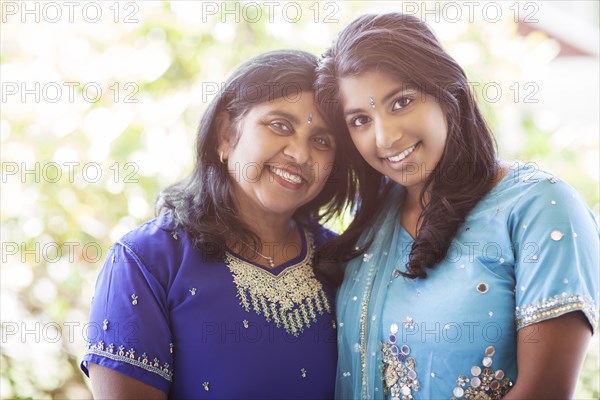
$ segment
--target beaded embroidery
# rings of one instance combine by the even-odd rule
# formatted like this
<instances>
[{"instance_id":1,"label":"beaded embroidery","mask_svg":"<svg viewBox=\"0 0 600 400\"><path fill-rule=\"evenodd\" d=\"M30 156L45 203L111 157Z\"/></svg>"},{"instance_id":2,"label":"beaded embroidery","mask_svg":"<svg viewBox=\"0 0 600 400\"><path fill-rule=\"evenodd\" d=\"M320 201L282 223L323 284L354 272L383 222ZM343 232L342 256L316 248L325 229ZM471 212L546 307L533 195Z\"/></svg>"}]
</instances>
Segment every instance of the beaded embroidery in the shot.
<instances>
[{"instance_id":1,"label":"beaded embroidery","mask_svg":"<svg viewBox=\"0 0 600 400\"><path fill-rule=\"evenodd\" d=\"M478 365L471 367L471 377L464 375L459 376L457 380L457 385L453 390L453 396L450 400L456 400L462 398L469 400L498 400L505 396L512 387L513 383L510 379L505 377L504 371L499 369L495 371L489 367L493 364L492 358L496 349L492 346L488 346L485 351L485 355L482 361L483 369Z\"/></svg>"},{"instance_id":2,"label":"beaded embroidery","mask_svg":"<svg viewBox=\"0 0 600 400\"><path fill-rule=\"evenodd\" d=\"M545 298L540 302L520 307L516 307L515 315L517 330L534 323L557 317L566 313L577 310L582 311L590 321L593 327L597 326L598 318L598 312L597 307L591 297L564 293L550 298Z\"/></svg>"},{"instance_id":3,"label":"beaded embroidery","mask_svg":"<svg viewBox=\"0 0 600 400\"><path fill-rule=\"evenodd\" d=\"M307 251L304 259L297 264L289 267L278 275L274 275L267 271L226 252L226 263L233 276L233 280L237 287L237 296L240 300L240 304L248 313L251 308L258 314L263 314L269 323L272 319L278 327L283 326L287 333L297 336L303 331L304 327L310 327L312 322L317 322L317 314L331 313L330 305L321 284L316 278L313 271L312 264L314 254L313 237L306 232Z\"/></svg>"},{"instance_id":4,"label":"beaded embroidery","mask_svg":"<svg viewBox=\"0 0 600 400\"><path fill-rule=\"evenodd\" d=\"M161 364L157 357L152 360L151 361L146 353L144 353L136 358L135 351L132 347L128 351L122 344L116 351L114 343L106 347L104 342L101 341L96 344L88 343L87 348L87 353L109 358L113 360L124 362L157 374L171 383L172 380L173 372L168 363Z\"/></svg>"},{"instance_id":5,"label":"beaded embroidery","mask_svg":"<svg viewBox=\"0 0 600 400\"><path fill-rule=\"evenodd\" d=\"M382 345L384 368L384 389L386 394L390 393L392 400L408 400L413 398L412 393L420 388L415 370L416 366L416 362L414 358L408 356L410 353L410 347L404 343L399 349L396 343L396 334L392 333L388 342L384 342Z\"/></svg>"}]
</instances>

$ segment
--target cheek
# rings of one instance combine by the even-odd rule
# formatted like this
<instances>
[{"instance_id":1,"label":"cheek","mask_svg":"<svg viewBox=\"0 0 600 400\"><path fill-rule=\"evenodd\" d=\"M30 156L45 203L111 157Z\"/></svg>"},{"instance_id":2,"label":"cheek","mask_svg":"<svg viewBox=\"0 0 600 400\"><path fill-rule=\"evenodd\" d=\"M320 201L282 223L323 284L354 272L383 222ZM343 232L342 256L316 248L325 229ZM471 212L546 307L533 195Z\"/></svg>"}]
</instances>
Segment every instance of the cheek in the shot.
<instances>
[{"instance_id":1,"label":"cheek","mask_svg":"<svg viewBox=\"0 0 600 400\"><path fill-rule=\"evenodd\" d=\"M313 172L315 175L315 182L319 185L324 185L329 177L329 176L333 171L335 167L335 155L333 152L324 154L316 160L315 165Z\"/></svg>"},{"instance_id":2,"label":"cheek","mask_svg":"<svg viewBox=\"0 0 600 400\"><path fill-rule=\"evenodd\" d=\"M367 159L372 155L373 151L371 144L372 141L369 139L369 135L367 132L363 132L360 134L352 134L351 139L354 145L363 158Z\"/></svg>"}]
</instances>

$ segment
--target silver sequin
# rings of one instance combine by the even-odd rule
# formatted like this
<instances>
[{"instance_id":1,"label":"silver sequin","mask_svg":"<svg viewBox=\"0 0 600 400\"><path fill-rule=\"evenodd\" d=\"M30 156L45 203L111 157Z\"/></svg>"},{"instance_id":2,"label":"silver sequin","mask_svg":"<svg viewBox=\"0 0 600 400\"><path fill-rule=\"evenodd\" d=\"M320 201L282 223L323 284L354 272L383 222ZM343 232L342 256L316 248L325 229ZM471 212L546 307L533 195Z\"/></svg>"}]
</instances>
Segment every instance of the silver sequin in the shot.
<instances>
[{"instance_id":1,"label":"silver sequin","mask_svg":"<svg viewBox=\"0 0 600 400\"><path fill-rule=\"evenodd\" d=\"M133 306L137 305L138 301L138 297L135 293L131 295L132 303Z\"/></svg>"},{"instance_id":2,"label":"silver sequin","mask_svg":"<svg viewBox=\"0 0 600 400\"><path fill-rule=\"evenodd\" d=\"M103 322L103 327L101 328L105 331L108 330L109 321L106 319L105 318Z\"/></svg>"},{"instance_id":3,"label":"silver sequin","mask_svg":"<svg viewBox=\"0 0 600 400\"><path fill-rule=\"evenodd\" d=\"M561 240L564 235L563 233L557 230L553 230L550 235L552 240L557 241Z\"/></svg>"},{"instance_id":4,"label":"silver sequin","mask_svg":"<svg viewBox=\"0 0 600 400\"><path fill-rule=\"evenodd\" d=\"M464 394L464 390L460 387L455 387L453 391L453 395L458 398L464 397L463 396Z\"/></svg>"},{"instance_id":5,"label":"silver sequin","mask_svg":"<svg viewBox=\"0 0 600 400\"><path fill-rule=\"evenodd\" d=\"M197 290L196 288L192 288L189 290L192 296L196 295Z\"/></svg>"},{"instance_id":6,"label":"silver sequin","mask_svg":"<svg viewBox=\"0 0 600 400\"><path fill-rule=\"evenodd\" d=\"M557 204L555 200L551 200L550 203L552 205L556 205Z\"/></svg>"},{"instance_id":7,"label":"silver sequin","mask_svg":"<svg viewBox=\"0 0 600 400\"><path fill-rule=\"evenodd\" d=\"M209 391L209 382L203 382L202 385L203 386L205 391Z\"/></svg>"}]
</instances>

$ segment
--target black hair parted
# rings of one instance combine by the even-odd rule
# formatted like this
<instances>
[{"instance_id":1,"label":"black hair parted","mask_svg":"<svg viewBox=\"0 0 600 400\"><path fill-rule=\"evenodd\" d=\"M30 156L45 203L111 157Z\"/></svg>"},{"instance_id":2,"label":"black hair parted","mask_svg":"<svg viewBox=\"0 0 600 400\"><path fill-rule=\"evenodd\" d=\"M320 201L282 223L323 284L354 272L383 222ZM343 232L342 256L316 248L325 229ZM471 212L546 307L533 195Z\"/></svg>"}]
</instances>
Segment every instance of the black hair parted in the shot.
<instances>
[{"instance_id":1,"label":"black hair parted","mask_svg":"<svg viewBox=\"0 0 600 400\"><path fill-rule=\"evenodd\" d=\"M442 156L432 173L426 177L420 196L422 211L419 217L420 228L413 243L405 276L412 278L426 277L428 268L432 268L445 257L451 242L468 214L491 189L497 172L496 147L492 134L479 110L469 86L465 72L443 48L425 22L413 16L396 13L362 15L343 29L333 44L323 55L317 76L317 99L335 119L335 124L345 126L339 94L339 82L342 78L376 70L435 98L439 103L446 117L448 129L446 143ZM345 149L352 155L349 159L358 182L359 202L355 202L356 210L354 221L337 241L347 259L357 256L367 249L371 242L359 249L353 248L359 237L374 221L387 191L393 183L369 166L355 149ZM457 166L471 166L457 169L458 175L451 180L445 179L444 171ZM348 131L345 127L346 140L341 140L339 145L353 147Z\"/></svg>"},{"instance_id":2,"label":"black hair parted","mask_svg":"<svg viewBox=\"0 0 600 400\"><path fill-rule=\"evenodd\" d=\"M251 228L243 224L236 212L231 194L232 180L225 164L220 163L218 151L219 134L234 135L238 132L219 132L222 117L233 121L240 121L254 105L285 98L294 101L295 96L315 91L316 70L318 59L310 53L294 50L278 50L261 54L243 63L234 71L208 106L201 119L196 137L194 169L189 176L165 189L160 193L156 203L156 214L172 212L176 225L187 233L194 246L212 259L219 260L224 258L226 235L260 246L260 241ZM348 198L354 198L351 172L342 152L337 150L332 171L324 188L317 197L297 210L293 218L302 226L308 229L317 222L321 223L343 212ZM327 113L317 106L324 117L336 139L342 136L341 127L333 125ZM339 281L339 271L320 271L327 275L336 275L332 280Z\"/></svg>"}]
</instances>

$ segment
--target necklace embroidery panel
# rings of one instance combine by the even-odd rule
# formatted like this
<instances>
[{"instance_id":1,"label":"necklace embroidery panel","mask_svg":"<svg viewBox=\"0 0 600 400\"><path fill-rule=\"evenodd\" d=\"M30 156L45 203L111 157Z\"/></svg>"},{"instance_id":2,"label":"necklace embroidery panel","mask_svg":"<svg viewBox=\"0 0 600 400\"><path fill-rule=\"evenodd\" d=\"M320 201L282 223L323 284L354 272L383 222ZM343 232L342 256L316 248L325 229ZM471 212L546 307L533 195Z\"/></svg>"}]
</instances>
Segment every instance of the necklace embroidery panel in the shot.
<instances>
[{"instance_id":1,"label":"necklace embroidery panel","mask_svg":"<svg viewBox=\"0 0 600 400\"><path fill-rule=\"evenodd\" d=\"M302 333L305 327L310 328L311 324L317 322L317 315L331 312L329 301L326 296L321 283L315 277L312 266L314 255L314 244L312 235L305 232L307 249L305 257L298 263L288 267L277 275L241 259L226 251L226 264L231 272L235 283L240 304L249 313L251 308L259 315L263 315L267 322L274 321L277 327L283 326L287 333L297 336Z\"/></svg>"}]
</instances>

